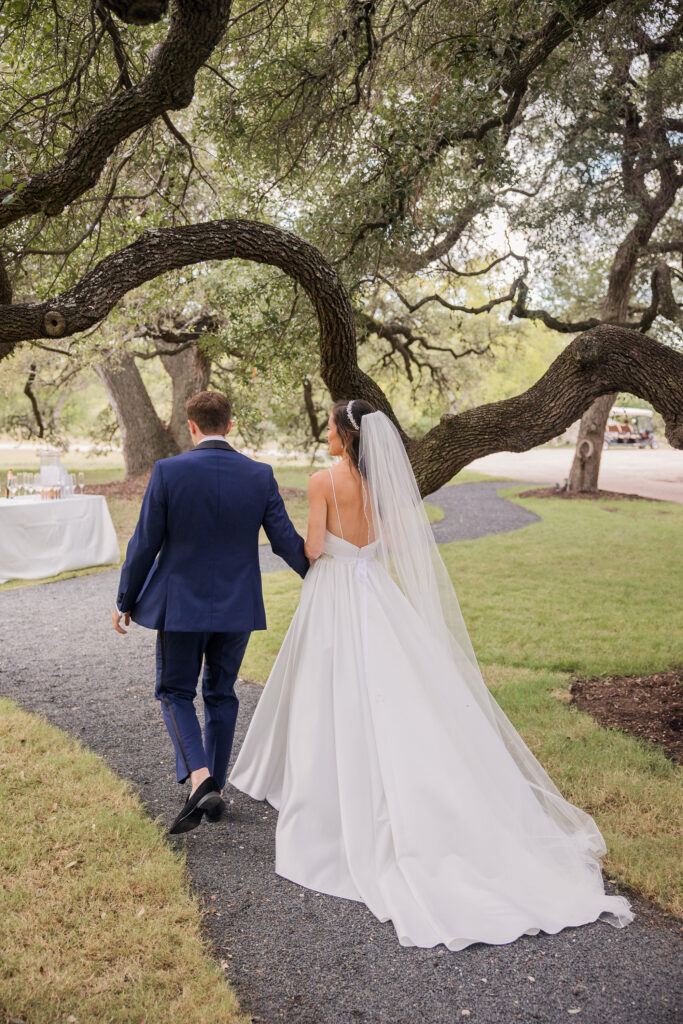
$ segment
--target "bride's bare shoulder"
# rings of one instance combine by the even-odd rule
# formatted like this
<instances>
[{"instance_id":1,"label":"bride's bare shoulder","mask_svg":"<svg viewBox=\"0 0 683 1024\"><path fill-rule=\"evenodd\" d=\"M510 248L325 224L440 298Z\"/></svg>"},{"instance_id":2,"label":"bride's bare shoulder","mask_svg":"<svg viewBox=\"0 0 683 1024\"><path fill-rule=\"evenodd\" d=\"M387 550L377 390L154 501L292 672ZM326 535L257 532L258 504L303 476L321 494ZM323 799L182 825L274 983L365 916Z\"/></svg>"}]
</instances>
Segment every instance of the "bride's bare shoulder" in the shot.
<instances>
[{"instance_id":1,"label":"bride's bare shoulder","mask_svg":"<svg viewBox=\"0 0 683 1024\"><path fill-rule=\"evenodd\" d=\"M308 490L309 494L324 493L329 485L329 473L327 469L321 469L311 474L309 478Z\"/></svg>"}]
</instances>

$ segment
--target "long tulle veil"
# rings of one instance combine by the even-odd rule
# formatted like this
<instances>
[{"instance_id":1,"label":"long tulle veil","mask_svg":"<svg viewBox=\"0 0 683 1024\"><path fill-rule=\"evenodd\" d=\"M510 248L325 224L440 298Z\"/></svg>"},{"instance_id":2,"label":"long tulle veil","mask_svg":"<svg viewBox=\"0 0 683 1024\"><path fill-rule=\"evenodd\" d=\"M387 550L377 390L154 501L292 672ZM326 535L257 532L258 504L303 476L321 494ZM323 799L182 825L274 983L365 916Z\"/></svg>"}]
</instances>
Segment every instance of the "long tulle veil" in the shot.
<instances>
[{"instance_id":1,"label":"long tulle veil","mask_svg":"<svg viewBox=\"0 0 683 1024\"><path fill-rule=\"evenodd\" d=\"M360 426L360 467L366 481L379 557L413 607L428 625L430 634L449 654L447 662L454 670L442 685L450 685L459 677L466 685L472 697L480 706L540 804L557 828L549 827L551 845L571 847L592 870L599 871L599 858L606 852L603 838L593 819L564 798L496 702L483 680L451 580L434 539L412 469L397 429L384 413L374 412L363 416ZM623 911L613 923L626 923L631 917L627 902L623 899Z\"/></svg>"}]
</instances>

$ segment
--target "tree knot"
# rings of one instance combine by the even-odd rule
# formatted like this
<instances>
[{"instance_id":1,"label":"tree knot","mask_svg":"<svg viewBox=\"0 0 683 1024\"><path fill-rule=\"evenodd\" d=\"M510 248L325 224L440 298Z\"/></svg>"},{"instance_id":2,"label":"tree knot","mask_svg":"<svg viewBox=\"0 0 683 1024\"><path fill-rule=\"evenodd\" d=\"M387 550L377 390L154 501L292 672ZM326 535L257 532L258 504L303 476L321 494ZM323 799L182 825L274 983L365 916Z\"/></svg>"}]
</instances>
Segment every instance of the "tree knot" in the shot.
<instances>
[{"instance_id":1,"label":"tree knot","mask_svg":"<svg viewBox=\"0 0 683 1024\"><path fill-rule=\"evenodd\" d=\"M602 348L600 340L591 330L577 337L572 346L574 358L581 369L590 369L597 365L601 358L602 352Z\"/></svg>"},{"instance_id":2,"label":"tree knot","mask_svg":"<svg viewBox=\"0 0 683 1024\"><path fill-rule=\"evenodd\" d=\"M65 333L67 324L66 317L58 309L53 309L48 311L45 315L43 323L45 334L50 337L60 337Z\"/></svg>"},{"instance_id":3,"label":"tree knot","mask_svg":"<svg viewBox=\"0 0 683 1024\"><path fill-rule=\"evenodd\" d=\"M169 107L174 110L185 109L192 103L194 96L194 82L186 82L182 83L178 83L171 93L169 103Z\"/></svg>"}]
</instances>

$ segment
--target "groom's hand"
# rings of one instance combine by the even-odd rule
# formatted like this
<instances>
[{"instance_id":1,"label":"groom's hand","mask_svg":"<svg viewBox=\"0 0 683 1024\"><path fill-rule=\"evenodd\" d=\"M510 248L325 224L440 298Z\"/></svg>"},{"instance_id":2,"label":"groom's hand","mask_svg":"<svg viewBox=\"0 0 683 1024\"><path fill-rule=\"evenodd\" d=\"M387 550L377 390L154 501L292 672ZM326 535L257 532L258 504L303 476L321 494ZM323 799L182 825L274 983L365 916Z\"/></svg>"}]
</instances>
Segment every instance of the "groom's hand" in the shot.
<instances>
[{"instance_id":1,"label":"groom's hand","mask_svg":"<svg viewBox=\"0 0 683 1024\"><path fill-rule=\"evenodd\" d=\"M128 631L122 628L120 624L122 617L126 626L129 626L130 620L130 612L122 613L117 609L112 612L111 617L112 623L114 628L117 632L125 635Z\"/></svg>"}]
</instances>

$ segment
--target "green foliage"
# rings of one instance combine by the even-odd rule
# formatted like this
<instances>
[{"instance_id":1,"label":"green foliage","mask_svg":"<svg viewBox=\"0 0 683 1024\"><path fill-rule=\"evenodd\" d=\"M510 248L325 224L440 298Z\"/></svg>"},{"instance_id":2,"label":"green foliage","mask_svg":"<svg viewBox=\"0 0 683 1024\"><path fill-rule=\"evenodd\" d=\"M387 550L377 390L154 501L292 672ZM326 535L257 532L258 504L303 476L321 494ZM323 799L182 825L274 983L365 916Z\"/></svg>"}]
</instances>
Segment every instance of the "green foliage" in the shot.
<instances>
[{"instance_id":1,"label":"green foliage","mask_svg":"<svg viewBox=\"0 0 683 1024\"><path fill-rule=\"evenodd\" d=\"M546 331L506 321L512 283L524 269L535 301L570 319L594 315L600 308L614 251L638 215L638 204L622 181L623 98L640 114L658 104L663 112L675 112L683 101L680 52L651 61L630 56L635 38L667 32L674 17L663 0L614 3L584 24L573 0L557 8L574 29L535 71L512 125L500 126L511 94L505 80L518 72L550 17L548 5L434 0L408 7L383 0L371 5L331 5L320 0L288 0L283 5L237 3L230 28L198 80L192 107L171 115L182 139L158 119L118 147L97 184L58 215L31 216L8 230L5 254L16 294L43 298L75 283L96 260L136 239L143 229L221 217L250 217L289 228L316 245L341 274L357 311L362 365L388 391L408 429L421 433L445 411L512 394L545 367L554 347ZM251 264L213 263L169 274L128 295L102 328L65 344L70 365L84 369L123 347L151 354L156 331L205 312L219 323L198 342L215 364L213 383L234 395L243 437L252 445L274 436L293 446L315 445L302 399L304 381L311 381L315 413L321 418L327 401L318 373L317 326L307 300L280 272ZM11 190L20 175L55 165L75 134L116 90L145 76L149 52L168 27L106 26L88 6L60 0L43 13L34 3L5 4L0 59L8 87L0 98L0 186ZM65 389L64 367L37 353L40 398L50 418L51 390ZM140 364L164 419L170 404L169 383L151 360ZM634 277L634 307L647 303L652 260L642 259ZM428 255L462 218L467 227L439 259ZM393 341L368 327L368 317L413 333ZM76 394L59 414L66 431L82 419ZM96 433L110 436L112 424L93 409ZM666 323L657 336L678 344L680 328ZM662 233L674 228L681 211L674 207ZM433 294L463 310L448 310Z\"/></svg>"}]
</instances>

